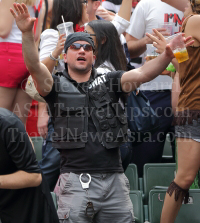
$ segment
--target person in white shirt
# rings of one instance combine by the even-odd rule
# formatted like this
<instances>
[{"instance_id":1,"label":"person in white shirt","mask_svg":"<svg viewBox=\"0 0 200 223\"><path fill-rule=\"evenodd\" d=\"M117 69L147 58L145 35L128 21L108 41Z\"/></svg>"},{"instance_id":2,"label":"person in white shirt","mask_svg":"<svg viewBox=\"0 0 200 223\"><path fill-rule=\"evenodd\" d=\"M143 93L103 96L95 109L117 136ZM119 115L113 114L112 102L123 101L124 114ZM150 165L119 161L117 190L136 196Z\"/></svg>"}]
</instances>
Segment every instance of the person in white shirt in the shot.
<instances>
[{"instance_id":1,"label":"person in white shirt","mask_svg":"<svg viewBox=\"0 0 200 223\"><path fill-rule=\"evenodd\" d=\"M117 13L119 11L121 3L122 3L122 0L106 0L102 2L102 6L106 9L112 12ZM132 11L133 13L135 6L136 8L137 3L141 0L132 0Z\"/></svg>"}]
</instances>

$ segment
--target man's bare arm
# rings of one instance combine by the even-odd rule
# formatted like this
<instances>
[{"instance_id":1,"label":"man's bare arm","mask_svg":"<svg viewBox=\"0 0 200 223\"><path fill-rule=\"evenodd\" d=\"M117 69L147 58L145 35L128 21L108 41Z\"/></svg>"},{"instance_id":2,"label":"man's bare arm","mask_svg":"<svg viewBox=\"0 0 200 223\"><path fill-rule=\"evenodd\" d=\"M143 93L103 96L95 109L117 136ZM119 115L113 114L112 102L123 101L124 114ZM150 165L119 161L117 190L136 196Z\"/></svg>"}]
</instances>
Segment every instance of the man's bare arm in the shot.
<instances>
[{"instance_id":1,"label":"man's bare arm","mask_svg":"<svg viewBox=\"0 0 200 223\"><path fill-rule=\"evenodd\" d=\"M22 46L24 57L25 62L28 69L33 78L36 83L36 88L39 93L43 96L46 96L51 91L53 83L53 80L51 74L44 64L43 64L39 61L39 57L37 49L35 45L34 38L34 37L31 31L29 34L28 32L26 32L22 34Z\"/></svg>"},{"instance_id":2,"label":"man's bare arm","mask_svg":"<svg viewBox=\"0 0 200 223\"><path fill-rule=\"evenodd\" d=\"M127 33L126 36L127 45L128 47L131 58L135 58L138 57L146 51L146 44L149 44L150 43L150 39L147 37L146 36L141 39L138 39L134 37Z\"/></svg>"},{"instance_id":3,"label":"man's bare arm","mask_svg":"<svg viewBox=\"0 0 200 223\"><path fill-rule=\"evenodd\" d=\"M146 36L140 39L138 39L131 35L127 33L126 35L126 39L128 48L131 58L135 58L139 56L145 52L146 50L146 44L152 44L153 42L150 38ZM165 28L157 28L156 30L162 33L162 35L167 36L169 35ZM151 34L154 35L154 33Z\"/></svg>"},{"instance_id":4,"label":"man's bare arm","mask_svg":"<svg viewBox=\"0 0 200 223\"><path fill-rule=\"evenodd\" d=\"M188 0L161 0L161 1L166 3L178 9L179 10L184 12L186 5L187 7Z\"/></svg>"},{"instance_id":5,"label":"man's bare arm","mask_svg":"<svg viewBox=\"0 0 200 223\"><path fill-rule=\"evenodd\" d=\"M130 92L134 90L142 84L146 82L148 82L157 77L168 65L174 57L174 55L169 46L167 44L166 49L161 55L145 64L141 67L137 69L132 70L127 72L122 75L121 82L122 90L125 92Z\"/></svg>"},{"instance_id":6,"label":"man's bare arm","mask_svg":"<svg viewBox=\"0 0 200 223\"><path fill-rule=\"evenodd\" d=\"M14 173L7 175L0 175L0 189L18 189L30 187L36 187L40 185L42 181L42 177L40 173L29 173L21 170Z\"/></svg>"},{"instance_id":7,"label":"man's bare arm","mask_svg":"<svg viewBox=\"0 0 200 223\"><path fill-rule=\"evenodd\" d=\"M45 140L48 132L48 123L49 117L47 109L47 104L42 102L38 102L38 119L37 124L38 132Z\"/></svg>"},{"instance_id":8,"label":"man's bare arm","mask_svg":"<svg viewBox=\"0 0 200 223\"><path fill-rule=\"evenodd\" d=\"M119 16L127 20L128 21L130 21L131 14L132 4L132 0L123 0L120 8L118 14Z\"/></svg>"},{"instance_id":9,"label":"man's bare arm","mask_svg":"<svg viewBox=\"0 0 200 223\"><path fill-rule=\"evenodd\" d=\"M38 52L36 47L32 30L34 24L35 18L31 18L27 8L25 4L18 4L14 3L13 5L16 11L16 14L11 8L10 10L12 14L16 21L17 27L21 30L22 34L22 46L24 57L25 62L28 69L33 78L36 83L36 88L39 93L43 96L44 96L48 95L52 88L53 82L53 80L51 74L48 70L45 65L42 64L39 60Z\"/></svg>"}]
</instances>

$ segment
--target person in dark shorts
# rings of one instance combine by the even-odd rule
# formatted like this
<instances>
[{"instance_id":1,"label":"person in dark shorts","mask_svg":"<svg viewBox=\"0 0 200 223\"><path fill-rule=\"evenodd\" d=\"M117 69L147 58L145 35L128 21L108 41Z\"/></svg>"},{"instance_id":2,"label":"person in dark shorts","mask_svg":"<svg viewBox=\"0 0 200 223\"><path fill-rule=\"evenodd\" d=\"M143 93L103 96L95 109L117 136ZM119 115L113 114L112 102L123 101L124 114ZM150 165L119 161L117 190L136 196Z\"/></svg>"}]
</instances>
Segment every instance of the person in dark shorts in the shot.
<instances>
[{"instance_id":1,"label":"person in dark shorts","mask_svg":"<svg viewBox=\"0 0 200 223\"><path fill-rule=\"evenodd\" d=\"M185 19L182 25L182 33L184 33L185 37L192 37L192 45L186 45L189 58L183 58L181 63L174 59L173 62L179 74L179 78L176 79L177 85L180 85L180 92L176 109L175 117L172 123L175 125L175 129L178 151L177 155L178 159L178 169L175 178L170 185L166 194L160 222L163 223L173 223L183 202L188 204L189 198L189 189L193 182L199 170L200 164L199 160L200 154L200 86L199 81L200 69L199 65L200 55L200 1L196 0L189 0L186 9L185 7L184 15ZM166 40L161 34L157 32L157 37L150 36L154 42L160 53L166 47Z\"/></svg>"}]
</instances>

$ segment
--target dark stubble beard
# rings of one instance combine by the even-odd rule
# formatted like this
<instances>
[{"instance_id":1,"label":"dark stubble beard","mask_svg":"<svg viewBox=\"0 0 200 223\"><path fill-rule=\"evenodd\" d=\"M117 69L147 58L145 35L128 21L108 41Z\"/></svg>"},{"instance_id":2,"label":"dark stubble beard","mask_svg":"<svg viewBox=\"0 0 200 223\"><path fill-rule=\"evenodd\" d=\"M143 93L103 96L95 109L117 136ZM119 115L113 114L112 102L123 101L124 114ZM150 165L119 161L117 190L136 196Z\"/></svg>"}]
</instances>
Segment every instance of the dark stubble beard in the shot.
<instances>
[{"instance_id":1,"label":"dark stubble beard","mask_svg":"<svg viewBox=\"0 0 200 223\"><path fill-rule=\"evenodd\" d=\"M73 70L77 72L81 72L82 74L87 73L91 70L92 70L92 64L89 64L84 68L75 67L74 65Z\"/></svg>"}]
</instances>

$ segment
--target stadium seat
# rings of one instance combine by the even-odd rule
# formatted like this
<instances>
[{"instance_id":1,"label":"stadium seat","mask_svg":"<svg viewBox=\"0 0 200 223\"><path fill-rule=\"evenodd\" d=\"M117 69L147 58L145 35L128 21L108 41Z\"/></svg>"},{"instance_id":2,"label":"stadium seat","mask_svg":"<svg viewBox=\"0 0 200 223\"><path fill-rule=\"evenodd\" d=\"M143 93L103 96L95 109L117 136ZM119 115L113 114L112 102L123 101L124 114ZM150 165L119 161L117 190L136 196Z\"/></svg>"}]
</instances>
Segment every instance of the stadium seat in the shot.
<instances>
[{"instance_id":1,"label":"stadium seat","mask_svg":"<svg viewBox=\"0 0 200 223\"><path fill-rule=\"evenodd\" d=\"M155 187L156 186L161 186L168 187L174 178L175 177L176 165L175 163L160 163L158 164L152 163L148 164L145 164L144 167L143 183L144 191L144 204L147 205L148 203L148 199L149 191Z\"/></svg>"},{"instance_id":2,"label":"stadium seat","mask_svg":"<svg viewBox=\"0 0 200 223\"><path fill-rule=\"evenodd\" d=\"M190 196L189 197L189 203L187 204L183 204L180 210L176 219L175 223L190 223L188 222L195 223L199 223L200 221L199 202L200 204L200 189L193 189L189 191ZM164 198L165 196L166 190L160 189L154 189L150 191L149 196L149 222L154 223L160 223L160 218L163 205Z\"/></svg>"},{"instance_id":3,"label":"stadium seat","mask_svg":"<svg viewBox=\"0 0 200 223\"><path fill-rule=\"evenodd\" d=\"M129 164L128 168L126 169L125 174L129 181L130 186L130 190L138 190L139 188L138 183L139 185L138 180L139 182L138 177L137 166L134 164Z\"/></svg>"},{"instance_id":4,"label":"stadium seat","mask_svg":"<svg viewBox=\"0 0 200 223\"><path fill-rule=\"evenodd\" d=\"M130 198L132 202L133 206L134 213L135 219L135 223L144 223L143 205L142 196L142 192L138 190L133 190L135 191L130 191Z\"/></svg>"},{"instance_id":5,"label":"stadium seat","mask_svg":"<svg viewBox=\"0 0 200 223\"><path fill-rule=\"evenodd\" d=\"M174 162L173 156L171 143L170 134L168 134L167 133L166 138L163 151L162 159L162 163L169 163Z\"/></svg>"},{"instance_id":6,"label":"stadium seat","mask_svg":"<svg viewBox=\"0 0 200 223\"><path fill-rule=\"evenodd\" d=\"M53 192L51 192L52 198L56 209L57 211L58 206L57 205L57 201L56 194Z\"/></svg>"},{"instance_id":7,"label":"stadium seat","mask_svg":"<svg viewBox=\"0 0 200 223\"><path fill-rule=\"evenodd\" d=\"M40 161L42 158L42 152L43 138L41 137L30 137L33 143L36 155L37 161Z\"/></svg>"}]
</instances>

